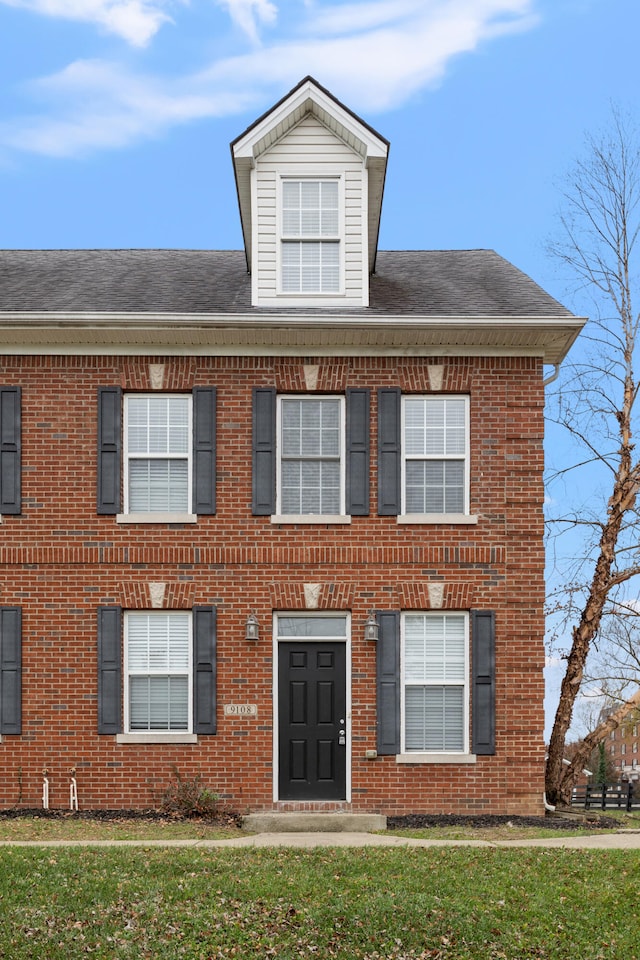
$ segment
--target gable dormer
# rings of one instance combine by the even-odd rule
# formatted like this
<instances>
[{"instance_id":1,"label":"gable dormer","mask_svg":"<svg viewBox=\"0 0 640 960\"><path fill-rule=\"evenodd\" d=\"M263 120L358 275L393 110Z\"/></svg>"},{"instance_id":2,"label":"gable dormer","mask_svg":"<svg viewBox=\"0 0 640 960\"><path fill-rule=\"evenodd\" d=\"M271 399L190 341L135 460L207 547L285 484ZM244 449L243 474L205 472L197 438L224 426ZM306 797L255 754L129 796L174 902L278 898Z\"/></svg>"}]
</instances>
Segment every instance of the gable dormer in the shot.
<instances>
[{"instance_id":1,"label":"gable dormer","mask_svg":"<svg viewBox=\"0 0 640 960\"><path fill-rule=\"evenodd\" d=\"M389 143L308 76L231 144L248 269L252 277L252 306L283 308L290 307L314 308L367 306L369 302L369 275L374 269Z\"/></svg>"}]
</instances>

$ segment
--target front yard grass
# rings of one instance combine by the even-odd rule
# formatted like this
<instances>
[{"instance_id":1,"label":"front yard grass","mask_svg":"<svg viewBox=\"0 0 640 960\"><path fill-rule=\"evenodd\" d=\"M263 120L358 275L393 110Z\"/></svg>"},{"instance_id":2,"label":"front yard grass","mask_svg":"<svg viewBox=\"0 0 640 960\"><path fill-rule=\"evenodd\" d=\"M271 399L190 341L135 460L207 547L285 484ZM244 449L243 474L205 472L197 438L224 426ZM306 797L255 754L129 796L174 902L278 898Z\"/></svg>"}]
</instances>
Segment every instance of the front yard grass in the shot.
<instances>
[{"instance_id":1,"label":"front yard grass","mask_svg":"<svg viewBox=\"0 0 640 960\"><path fill-rule=\"evenodd\" d=\"M105 841L132 840L141 841L225 839L239 835L236 818L222 815L213 819L198 817L189 818L171 817L120 816L75 814L66 812L19 814L18 812L0 812L0 841ZM482 826L456 823L397 829L389 831L393 836L439 840L480 839L484 840L525 839L606 832L615 829L640 829L640 816L625 814L606 814L606 828L599 824L598 814L592 812L588 822L563 824L562 820L550 819L542 826L533 826L521 823L521 818L515 817L508 823L497 822L492 825Z\"/></svg>"},{"instance_id":2,"label":"front yard grass","mask_svg":"<svg viewBox=\"0 0 640 960\"><path fill-rule=\"evenodd\" d=\"M80 957L215 960L219 958L342 958L346 960L570 960L639 960L640 903L635 895L640 882L640 854L634 851L584 851L547 849L413 848L211 850L175 848L43 848L7 847L0 849L0 955L15 960L73 960Z\"/></svg>"},{"instance_id":3,"label":"front yard grass","mask_svg":"<svg viewBox=\"0 0 640 960\"><path fill-rule=\"evenodd\" d=\"M222 820L210 820L198 818L165 818L161 819L127 818L102 819L77 817L71 814L51 817L47 816L32 816L0 817L0 841L77 841L158 840L176 840L223 839L238 835L238 828Z\"/></svg>"}]
</instances>

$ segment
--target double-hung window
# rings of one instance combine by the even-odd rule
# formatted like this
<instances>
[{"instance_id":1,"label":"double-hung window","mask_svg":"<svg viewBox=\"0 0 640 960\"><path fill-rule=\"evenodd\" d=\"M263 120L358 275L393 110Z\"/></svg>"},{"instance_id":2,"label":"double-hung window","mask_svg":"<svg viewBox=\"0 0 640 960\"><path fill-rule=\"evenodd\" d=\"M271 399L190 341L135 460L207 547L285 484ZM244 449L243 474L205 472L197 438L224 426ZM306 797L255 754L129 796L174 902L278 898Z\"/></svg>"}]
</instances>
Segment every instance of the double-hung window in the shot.
<instances>
[{"instance_id":1,"label":"double-hung window","mask_svg":"<svg viewBox=\"0 0 640 960\"><path fill-rule=\"evenodd\" d=\"M278 515L341 515L345 514L344 397L279 397L278 414L279 419L278 430L279 444L278 467Z\"/></svg>"},{"instance_id":2,"label":"double-hung window","mask_svg":"<svg viewBox=\"0 0 640 960\"><path fill-rule=\"evenodd\" d=\"M107 515L116 515L118 522L196 522L197 515L216 514L215 484L216 468L216 386L195 386L190 393L172 394L158 392L153 394L123 393L119 386L98 387L97 432L97 513Z\"/></svg>"},{"instance_id":3,"label":"double-hung window","mask_svg":"<svg viewBox=\"0 0 640 960\"><path fill-rule=\"evenodd\" d=\"M438 753L466 753L468 749L468 704L469 696L468 673L468 617L463 613L405 613L402 619L402 647L401 658L402 692L401 710L402 752Z\"/></svg>"},{"instance_id":4,"label":"double-hung window","mask_svg":"<svg viewBox=\"0 0 640 960\"><path fill-rule=\"evenodd\" d=\"M125 396L125 514L168 513L191 514L191 502L191 434L192 401L190 395L142 395L133 394Z\"/></svg>"},{"instance_id":5,"label":"double-hung window","mask_svg":"<svg viewBox=\"0 0 640 960\"><path fill-rule=\"evenodd\" d=\"M125 616L125 732L130 733L192 733L192 631L191 614L187 611L170 611L128 612Z\"/></svg>"},{"instance_id":6,"label":"double-hung window","mask_svg":"<svg viewBox=\"0 0 640 960\"><path fill-rule=\"evenodd\" d=\"M282 218L281 261L281 287L284 294L324 294L339 293L341 288L339 221L339 183L337 179L309 180L283 179L281 183Z\"/></svg>"},{"instance_id":7,"label":"double-hung window","mask_svg":"<svg viewBox=\"0 0 640 960\"><path fill-rule=\"evenodd\" d=\"M405 396L402 405L403 427L403 514L438 515L467 515L469 508L469 458L468 397L427 397Z\"/></svg>"}]
</instances>

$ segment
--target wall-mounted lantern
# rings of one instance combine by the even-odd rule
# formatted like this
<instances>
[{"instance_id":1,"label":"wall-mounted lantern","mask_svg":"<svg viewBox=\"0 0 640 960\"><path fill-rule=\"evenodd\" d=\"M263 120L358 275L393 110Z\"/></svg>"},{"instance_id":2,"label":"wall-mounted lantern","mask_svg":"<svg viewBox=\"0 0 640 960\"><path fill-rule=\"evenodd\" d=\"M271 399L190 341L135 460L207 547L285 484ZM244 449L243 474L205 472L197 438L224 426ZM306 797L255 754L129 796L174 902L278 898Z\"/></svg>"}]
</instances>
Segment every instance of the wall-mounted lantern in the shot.
<instances>
[{"instance_id":1,"label":"wall-mounted lantern","mask_svg":"<svg viewBox=\"0 0 640 960\"><path fill-rule=\"evenodd\" d=\"M379 626L373 610L371 610L367 619L364 625L364 640L376 642L378 640L379 630Z\"/></svg>"},{"instance_id":2,"label":"wall-mounted lantern","mask_svg":"<svg viewBox=\"0 0 640 960\"><path fill-rule=\"evenodd\" d=\"M250 641L255 641L259 640L259 623L257 617L253 612L247 618L245 628L245 640Z\"/></svg>"}]
</instances>

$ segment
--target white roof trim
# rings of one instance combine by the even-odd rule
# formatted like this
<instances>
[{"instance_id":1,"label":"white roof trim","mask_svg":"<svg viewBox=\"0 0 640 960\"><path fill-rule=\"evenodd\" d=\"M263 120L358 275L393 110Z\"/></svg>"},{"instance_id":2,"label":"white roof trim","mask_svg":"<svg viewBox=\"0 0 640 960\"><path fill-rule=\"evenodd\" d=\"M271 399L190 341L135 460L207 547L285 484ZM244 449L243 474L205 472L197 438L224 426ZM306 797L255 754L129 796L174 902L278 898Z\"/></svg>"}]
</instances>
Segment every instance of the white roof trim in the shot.
<instances>
[{"instance_id":1,"label":"white roof trim","mask_svg":"<svg viewBox=\"0 0 640 960\"><path fill-rule=\"evenodd\" d=\"M343 129L342 137L348 144L352 137L361 142L363 156L386 159L388 151L387 143L375 135L372 130L362 124L348 111L311 81L309 79L289 97L272 110L257 124L249 129L246 134L233 144L233 152L235 159L254 158L257 145L275 128L282 124L286 130L299 122L300 116L310 112L316 112L319 117L326 125L331 127L331 120L336 121Z\"/></svg>"},{"instance_id":2,"label":"white roof trim","mask_svg":"<svg viewBox=\"0 0 640 960\"><path fill-rule=\"evenodd\" d=\"M407 356L478 355L539 356L548 364L560 363L583 328L584 319L568 316L539 318L369 316L310 314L129 314L119 313L50 314L0 313L0 352L7 354L31 353L165 355L270 355L367 356L386 355Z\"/></svg>"}]
</instances>

